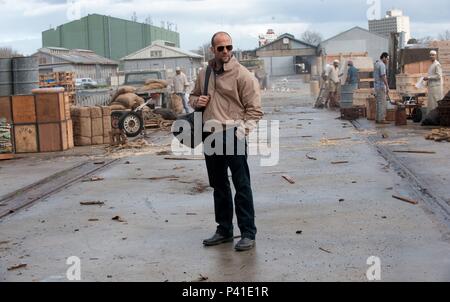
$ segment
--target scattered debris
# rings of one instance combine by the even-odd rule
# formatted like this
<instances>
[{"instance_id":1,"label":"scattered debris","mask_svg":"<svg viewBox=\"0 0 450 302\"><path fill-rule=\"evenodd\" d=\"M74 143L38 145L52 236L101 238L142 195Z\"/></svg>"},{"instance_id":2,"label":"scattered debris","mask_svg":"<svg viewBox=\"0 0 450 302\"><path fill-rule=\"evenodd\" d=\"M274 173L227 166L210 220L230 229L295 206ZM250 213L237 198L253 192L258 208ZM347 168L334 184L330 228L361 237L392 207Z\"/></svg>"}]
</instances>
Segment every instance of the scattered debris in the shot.
<instances>
[{"instance_id":1,"label":"scattered debris","mask_svg":"<svg viewBox=\"0 0 450 302\"><path fill-rule=\"evenodd\" d=\"M296 234L302 234L302 232L303 231L300 230L296 231Z\"/></svg>"},{"instance_id":2,"label":"scattered debris","mask_svg":"<svg viewBox=\"0 0 450 302\"><path fill-rule=\"evenodd\" d=\"M90 219L87 221L91 222L95 222L99 221L99 219L93 218L94 219Z\"/></svg>"},{"instance_id":3,"label":"scattered debris","mask_svg":"<svg viewBox=\"0 0 450 302\"><path fill-rule=\"evenodd\" d=\"M389 138L389 134L387 132L383 132L382 134L382 138L385 139Z\"/></svg>"},{"instance_id":4,"label":"scattered debris","mask_svg":"<svg viewBox=\"0 0 450 302\"><path fill-rule=\"evenodd\" d=\"M306 157L311 160L316 160L318 159L314 157L309 155L310 154L306 154Z\"/></svg>"},{"instance_id":5,"label":"scattered debris","mask_svg":"<svg viewBox=\"0 0 450 302\"><path fill-rule=\"evenodd\" d=\"M27 264L18 264L20 265L16 265L8 268L8 269L6 270L11 271L27 267Z\"/></svg>"},{"instance_id":6,"label":"scattered debris","mask_svg":"<svg viewBox=\"0 0 450 302\"><path fill-rule=\"evenodd\" d=\"M183 166L176 166L178 167L174 167L173 170L180 170L186 168Z\"/></svg>"},{"instance_id":7,"label":"scattered debris","mask_svg":"<svg viewBox=\"0 0 450 302\"><path fill-rule=\"evenodd\" d=\"M347 140L351 139L351 137L346 137L342 138L330 138L326 140L332 141L336 141Z\"/></svg>"},{"instance_id":8,"label":"scattered debris","mask_svg":"<svg viewBox=\"0 0 450 302\"><path fill-rule=\"evenodd\" d=\"M83 180L82 182L91 182L102 181L105 179L102 177L97 176L93 176L88 179Z\"/></svg>"},{"instance_id":9,"label":"scattered debris","mask_svg":"<svg viewBox=\"0 0 450 302\"><path fill-rule=\"evenodd\" d=\"M186 213L187 216L195 216L198 214L196 213Z\"/></svg>"},{"instance_id":10,"label":"scattered debris","mask_svg":"<svg viewBox=\"0 0 450 302\"><path fill-rule=\"evenodd\" d=\"M344 199L339 199L339 202L344 202L346 200Z\"/></svg>"},{"instance_id":11,"label":"scattered debris","mask_svg":"<svg viewBox=\"0 0 450 302\"><path fill-rule=\"evenodd\" d=\"M441 142L445 141L450 142L450 128L442 128L440 129L436 129L432 130L432 133L425 136L425 139L429 140L433 140L437 142Z\"/></svg>"},{"instance_id":12,"label":"scattered debris","mask_svg":"<svg viewBox=\"0 0 450 302\"><path fill-rule=\"evenodd\" d=\"M6 244L10 243L10 241L0 241L0 245Z\"/></svg>"},{"instance_id":13,"label":"scattered debris","mask_svg":"<svg viewBox=\"0 0 450 302\"><path fill-rule=\"evenodd\" d=\"M99 201L82 201L84 202L80 202L80 205L90 206L91 205L100 205L100 206L105 204L105 202Z\"/></svg>"},{"instance_id":14,"label":"scattered debris","mask_svg":"<svg viewBox=\"0 0 450 302\"><path fill-rule=\"evenodd\" d=\"M178 160L182 161L181 160L185 161L190 160L204 160L204 158L202 157L198 158L200 157L194 157L190 158L184 157L166 157L163 159L168 160Z\"/></svg>"},{"instance_id":15,"label":"scattered debris","mask_svg":"<svg viewBox=\"0 0 450 302\"><path fill-rule=\"evenodd\" d=\"M112 220L120 222L127 222L119 216L116 216L112 218Z\"/></svg>"},{"instance_id":16,"label":"scattered debris","mask_svg":"<svg viewBox=\"0 0 450 302\"><path fill-rule=\"evenodd\" d=\"M334 165L341 164L346 164L350 162L347 161L335 161L333 162L330 163Z\"/></svg>"},{"instance_id":17,"label":"scattered debris","mask_svg":"<svg viewBox=\"0 0 450 302\"><path fill-rule=\"evenodd\" d=\"M165 155L172 155L172 152L170 151L159 151L161 152L157 152L156 155L160 156Z\"/></svg>"},{"instance_id":18,"label":"scattered debris","mask_svg":"<svg viewBox=\"0 0 450 302\"><path fill-rule=\"evenodd\" d=\"M404 197L396 195L392 195L393 198L409 203L415 205L419 204L418 203L417 201Z\"/></svg>"},{"instance_id":19,"label":"scattered debris","mask_svg":"<svg viewBox=\"0 0 450 302\"><path fill-rule=\"evenodd\" d=\"M397 153L406 153L423 154L436 154L436 152L432 151L428 151L412 150L395 150L392 152Z\"/></svg>"},{"instance_id":20,"label":"scattered debris","mask_svg":"<svg viewBox=\"0 0 450 302\"><path fill-rule=\"evenodd\" d=\"M105 161L98 161L93 163L96 165L100 165L105 164Z\"/></svg>"},{"instance_id":21,"label":"scattered debris","mask_svg":"<svg viewBox=\"0 0 450 302\"><path fill-rule=\"evenodd\" d=\"M198 278L195 280L191 282L200 282L205 281L209 279L208 277L201 274L199 274L199 278Z\"/></svg>"},{"instance_id":22,"label":"scattered debris","mask_svg":"<svg viewBox=\"0 0 450 302\"><path fill-rule=\"evenodd\" d=\"M161 180L168 179L173 180L177 180L180 178L177 176L171 175L169 176L152 177L146 178L130 178L130 180Z\"/></svg>"},{"instance_id":23,"label":"scattered debris","mask_svg":"<svg viewBox=\"0 0 450 302\"><path fill-rule=\"evenodd\" d=\"M332 252L321 247L319 247L319 250L323 251L327 253L332 254Z\"/></svg>"},{"instance_id":24,"label":"scattered debris","mask_svg":"<svg viewBox=\"0 0 450 302\"><path fill-rule=\"evenodd\" d=\"M130 161L125 161L127 162L123 163L128 165L132 163Z\"/></svg>"},{"instance_id":25,"label":"scattered debris","mask_svg":"<svg viewBox=\"0 0 450 302\"><path fill-rule=\"evenodd\" d=\"M294 179L291 177L287 175L283 175L282 178L283 178L291 184L295 184L296 183Z\"/></svg>"},{"instance_id":26,"label":"scattered debris","mask_svg":"<svg viewBox=\"0 0 450 302\"><path fill-rule=\"evenodd\" d=\"M207 185L203 183L197 182L193 188L192 189L192 193L196 193L200 194L206 191L209 186L210 185Z\"/></svg>"}]
</instances>

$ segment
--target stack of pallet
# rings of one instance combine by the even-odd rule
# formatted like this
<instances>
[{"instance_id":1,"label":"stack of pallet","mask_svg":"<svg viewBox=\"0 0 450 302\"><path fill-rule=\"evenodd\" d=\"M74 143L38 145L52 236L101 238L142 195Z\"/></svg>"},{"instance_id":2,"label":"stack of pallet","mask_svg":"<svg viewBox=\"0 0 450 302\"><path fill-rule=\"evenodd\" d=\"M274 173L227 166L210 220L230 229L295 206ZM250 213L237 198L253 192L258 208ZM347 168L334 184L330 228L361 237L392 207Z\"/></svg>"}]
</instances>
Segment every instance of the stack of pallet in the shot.
<instances>
[{"instance_id":1,"label":"stack of pallet","mask_svg":"<svg viewBox=\"0 0 450 302\"><path fill-rule=\"evenodd\" d=\"M34 95L19 95L8 97L2 97L0 101L0 108L10 108L10 116L5 118L11 120L16 153L26 153L47 152L62 151L73 148L72 123L68 106L68 95L62 91L57 91L50 89L38 90L33 90Z\"/></svg>"},{"instance_id":2,"label":"stack of pallet","mask_svg":"<svg viewBox=\"0 0 450 302\"><path fill-rule=\"evenodd\" d=\"M372 88L368 89L362 88L364 89L356 89L353 94L353 105L358 106L367 106L367 100L375 95L375 90ZM390 98L392 102L398 102L402 100L402 98L400 94L399 94L397 90L390 90L389 95Z\"/></svg>"},{"instance_id":3,"label":"stack of pallet","mask_svg":"<svg viewBox=\"0 0 450 302\"><path fill-rule=\"evenodd\" d=\"M69 100L72 105L75 100L75 79L76 77L74 72L53 72L46 74L41 74L39 78L39 82L40 82L39 86L42 88L46 88L63 87L69 95Z\"/></svg>"},{"instance_id":4,"label":"stack of pallet","mask_svg":"<svg viewBox=\"0 0 450 302\"><path fill-rule=\"evenodd\" d=\"M396 82L397 90L400 94L405 95L412 96L418 94L426 94L427 92L427 88L426 86L422 88L417 88L416 85L421 79L422 78L428 76L426 75L428 74L425 73L421 74L400 74L396 75Z\"/></svg>"},{"instance_id":5,"label":"stack of pallet","mask_svg":"<svg viewBox=\"0 0 450 302\"><path fill-rule=\"evenodd\" d=\"M7 122L6 118L2 117L1 119L0 117L0 155L5 154L9 154L13 153L13 148L11 132L11 125Z\"/></svg>"},{"instance_id":6,"label":"stack of pallet","mask_svg":"<svg viewBox=\"0 0 450 302\"><path fill-rule=\"evenodd\" d=\"M83 146L107 144L110 144L111 122L111 108L106 106L100 107L71 107L71 113L74 123L74 141L76 146Z\"/></svg>"},{"instance_id":7,"label":"stack of pallet","mask_svg":"<svg viewBox=\"0 0 450 302\"><path fill-rule=\"evenodd\" d=\"M442 67L444 76L444 89L445 93L449 92L450 90L450 41L446 40L448 41L434 41L430 42L430 48L437 48L438 50L438 59Z\"/></svg>"}]
</instances>

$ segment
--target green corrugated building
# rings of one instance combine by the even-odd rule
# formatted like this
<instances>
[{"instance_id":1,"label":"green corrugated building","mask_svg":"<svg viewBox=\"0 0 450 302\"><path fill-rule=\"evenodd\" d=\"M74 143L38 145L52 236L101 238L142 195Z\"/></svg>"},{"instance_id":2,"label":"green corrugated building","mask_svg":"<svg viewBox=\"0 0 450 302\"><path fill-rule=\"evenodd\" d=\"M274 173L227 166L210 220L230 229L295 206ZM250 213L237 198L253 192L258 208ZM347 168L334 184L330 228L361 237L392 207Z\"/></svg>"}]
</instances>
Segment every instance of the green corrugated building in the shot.
<instances>
[{"instance_id":1,"label":"green corrugated building","mask_svg":"<svg viewBox=\"0 0 450 302\"><path fill-rule=\"evenodd\" d=\"M42 34L42 41L43 47L59 47L71 49L86 49L94 51L97 54L114 60L118 60L136 51L151 45L153 41L162 40L172 42L179 48L180 42L179 33L155 26L97 14L93 14L82 18L59 26L55 29L46 30Z\"/></svg>"}]
</instances>

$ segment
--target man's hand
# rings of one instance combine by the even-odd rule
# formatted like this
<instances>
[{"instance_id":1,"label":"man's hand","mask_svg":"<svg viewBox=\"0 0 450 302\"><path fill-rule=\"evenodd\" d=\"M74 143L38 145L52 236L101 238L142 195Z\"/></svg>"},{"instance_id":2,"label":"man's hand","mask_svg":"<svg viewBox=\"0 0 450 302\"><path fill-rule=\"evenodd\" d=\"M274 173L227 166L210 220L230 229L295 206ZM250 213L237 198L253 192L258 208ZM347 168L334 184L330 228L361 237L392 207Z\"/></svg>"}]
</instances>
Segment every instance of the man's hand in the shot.
<instances>
[{"instance_id":1,"label":"man's hand","mask_svg":"<svg viewBox=\"0 0 450 302\"><path fill-rule=\"evenodd\" d=\"M210 100L210 96L200 96L197 101L195 105L196 105L197 108L205 108L208 104Z\"/></svg>"},{"instance_id":2,"label":"man's hand","mask_svg":"<svg viewBox=\"0 0 450 302\"><path fill-rule=\"evenodd\" d=\"M425 81L429 81L429 78L428 77L424 77L423 80Z\"/></svg>"}]
</instances>

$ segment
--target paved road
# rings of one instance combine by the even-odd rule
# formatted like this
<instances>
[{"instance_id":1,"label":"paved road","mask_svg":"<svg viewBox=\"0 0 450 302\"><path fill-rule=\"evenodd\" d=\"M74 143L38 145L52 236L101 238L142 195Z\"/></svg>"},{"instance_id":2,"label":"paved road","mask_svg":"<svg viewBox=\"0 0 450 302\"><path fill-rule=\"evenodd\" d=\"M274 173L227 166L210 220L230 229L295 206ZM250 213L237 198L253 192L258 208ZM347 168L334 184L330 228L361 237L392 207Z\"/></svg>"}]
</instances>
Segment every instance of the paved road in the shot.
<instances>
[{"instance_id":1,"label":"paved road","mask_svg":"<svg viewBox=\"0 0 450 302\"><path fill-rule=\"evenodd\" d=\"M381 277L383 281L450 281L450 230L428 211L423 202L416 206L391 198L393 192L417 199L404 179L397 174L367 141L367 136L355 130L350 123L336 119L338 113L313 110L302 106L298 99L291 97L284 103L278 96L265 100L266 119L280 120L280 162L274 167L260 167L260 157L250 157L256 208L258 233L256 250L237 254L231 244L205 249L200 242L215 230L211 190L207 186L207 177L203 160L173 161L155 153L167 147L168 139L160 138L160 147L152 146L123 158L114 166L99 175L105 179L100 182L81 182L34 205L0 221L0 281L66 281L67 257L74 256L81 258L81 276L83 281L194 281L201 275L208 277L208 281L366 281L367 260L371 255L381 259ZM105 201L105 206L81 206L79 202L89 200ZM25 268L10 271L6 269L17 264L28 264ZM281 177L286 174L295 179L296 183L292 185ZM111 219L118 214L125 222ZM331 164L335 161L349 161L343 164ZM157 180L148 179L154 177L168 177Z\"/></svg>"}]
</instances>

